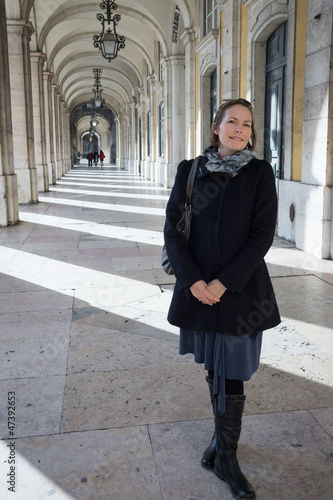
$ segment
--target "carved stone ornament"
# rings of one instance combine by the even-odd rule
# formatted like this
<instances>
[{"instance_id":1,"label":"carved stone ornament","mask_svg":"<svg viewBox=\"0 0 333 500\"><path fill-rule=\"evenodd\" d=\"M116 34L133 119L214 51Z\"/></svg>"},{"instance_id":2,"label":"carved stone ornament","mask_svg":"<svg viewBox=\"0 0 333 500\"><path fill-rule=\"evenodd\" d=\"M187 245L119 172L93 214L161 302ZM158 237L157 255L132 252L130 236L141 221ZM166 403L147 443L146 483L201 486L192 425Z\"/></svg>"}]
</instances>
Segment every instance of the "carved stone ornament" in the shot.
<instances>
[{"instance_id":1,"label":"carved stone ornament","mask_svg":"<svg viewBox=\"0 0 333 500\"><path fill-rule=\"evenodd\" d=\"M213 54L208 54L208 55L204 57L200 66L200 74L202 74L205 68L211 64L216 64L216 59Z\"/></svg>"}]
</instances>

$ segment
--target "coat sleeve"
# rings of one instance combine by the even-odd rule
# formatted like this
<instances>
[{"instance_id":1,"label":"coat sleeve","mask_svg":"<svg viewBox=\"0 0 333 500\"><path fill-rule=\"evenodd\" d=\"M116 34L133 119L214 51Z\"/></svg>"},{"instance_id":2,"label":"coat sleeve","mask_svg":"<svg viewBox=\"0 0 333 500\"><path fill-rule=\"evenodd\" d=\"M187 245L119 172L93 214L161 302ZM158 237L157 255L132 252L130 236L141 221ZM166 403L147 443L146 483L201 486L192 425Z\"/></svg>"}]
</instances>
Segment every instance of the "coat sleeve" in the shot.
<instances>
[{"instance_id":1,"label":"coat sleeve","mask_svg":"<svg viewBox=\"0 0 333 500\"><path fill-rule=\"evenodd\" d=\"M193 160L189 161L185 160L179 164L175 180L166 209L166 219L164 229L164 237L167 253L179 286L182 290L188 288L195 282L203 279L201 271L193 261L191 254L188 247L188 241L181 233L177 231L176 226L184 211L187 179Z\"/></svg>"},{"instance_id":2,"label":"coat sleeve","mask_svg":"<svg viewBox=\"0 0 333 500\"><path fill-rule=\"evenodd\" d=\"M249 235L246 241L235 256L223 270L221 270L217 277L224 285L228 289L241 292L253 273L261 263L265 255L272 244L275 232L277 213L277 198L274 175L271 166L267 161L263 161L262 173L258 183L255 202Z\"/></svg>"}]
</instances>

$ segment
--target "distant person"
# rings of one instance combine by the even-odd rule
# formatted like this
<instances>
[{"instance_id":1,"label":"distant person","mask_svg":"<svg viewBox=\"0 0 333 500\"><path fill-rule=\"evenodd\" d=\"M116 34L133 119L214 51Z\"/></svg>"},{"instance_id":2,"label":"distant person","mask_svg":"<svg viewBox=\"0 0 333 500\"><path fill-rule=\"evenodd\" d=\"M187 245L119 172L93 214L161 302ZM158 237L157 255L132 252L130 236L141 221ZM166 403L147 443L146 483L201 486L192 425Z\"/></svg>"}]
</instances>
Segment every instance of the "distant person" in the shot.
<instances>
[{"instance_id":1,"label":"distant person","mask_svg":"<svg viewBox=\"0 0 333 500\"><path fill-rule=\"evenodd\" d=\"M92 151L90 149L87 156L88 158L88 167L92 167L93 155Z\"/></svg>"},{"instance_id":2,"label":"distant person","mask_svg":"<svg viewBox=\"0 0 333 500\"><path fill-rule=\"evenodd\" d=\"M78 151L76 157L77 155L77 164L81 164L80 163L81 154L80 151Z\"/></svg>"},{"instance_id":3,"label":"distant person","mask_svg":"<svg viewBox=\"0 0 333 500\"><path fill-rule=\"evenodd\" d=\"M105 156L104 152L101 150L100 151L100 156L99 154L101 166L103 166L103 164Z\"/></svg>"},{"instance_id":4,"label":"distant person","mask_svg":"<svg viewBox=\"0 0 333 500\"><path fill-rule=\"evenodd\" d=\"M98 150L95 150L94 155L94 163L96 167L98 162L99 157Z\"/></svg>"}]
</instances>

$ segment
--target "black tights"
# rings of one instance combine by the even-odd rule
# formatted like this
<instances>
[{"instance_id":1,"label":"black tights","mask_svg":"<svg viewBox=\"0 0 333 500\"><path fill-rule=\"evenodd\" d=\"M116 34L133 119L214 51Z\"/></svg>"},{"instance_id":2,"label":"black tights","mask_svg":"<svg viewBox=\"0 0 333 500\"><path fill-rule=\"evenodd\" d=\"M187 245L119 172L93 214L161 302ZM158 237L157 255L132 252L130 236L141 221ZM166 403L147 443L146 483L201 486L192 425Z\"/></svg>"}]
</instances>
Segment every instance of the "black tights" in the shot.
<instances>
[{"instance_id":1,"label":"black tights","mask_svg":"<svg viewBox=\"0 0 333 500\"><path fill-rule=\"evenodd\" d=\"M243 395L244 393L244 382L240 380L233 380L225 378L225 394L228 395ZM215 379L214 378L214 370L208 370L208 378L211 380Z\"/></svg>"}]
</instances>

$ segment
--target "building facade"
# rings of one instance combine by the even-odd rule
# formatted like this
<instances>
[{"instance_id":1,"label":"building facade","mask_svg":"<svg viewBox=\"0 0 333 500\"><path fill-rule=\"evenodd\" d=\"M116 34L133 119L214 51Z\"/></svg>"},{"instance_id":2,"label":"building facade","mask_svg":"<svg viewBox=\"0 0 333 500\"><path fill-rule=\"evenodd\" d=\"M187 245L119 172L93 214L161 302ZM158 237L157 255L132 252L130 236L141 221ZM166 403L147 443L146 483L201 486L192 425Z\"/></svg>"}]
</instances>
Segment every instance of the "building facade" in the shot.
<instances>
[{"instance_id":1,"label":"building facade","mask_svg":"<svg viewBox=\"0 0 333 500\"><path fill-rule=\"evenodd\" d=\"M117 4L121 17L117 30L125 35L126 45L111 64L92 48L92 37L98 26L91 23L97 12L91 2L58 0L57 5L50 0L0 0L1 47L0 52L0 116L1 138L0 171L0 225L15 224L18 220L18 203L38 203L38 192L44 192L73 166L77 151L84 153L91 145L106 152L106 161L168 187L172 186L178 163L183 159L196 157L208 145L211 120L222 99L244 97L252 102L258 139L257 155L270 161L275 175L279 202L277 234L295 243L297 247L321 258L333 258L332 198L333 162L333 46L333 6L331 0L182 0L178 1L128 0ZM91 73L96 65L101 67L105 103L97 112L97 126L91 130Z\"/></svg>"}]
</instances>

